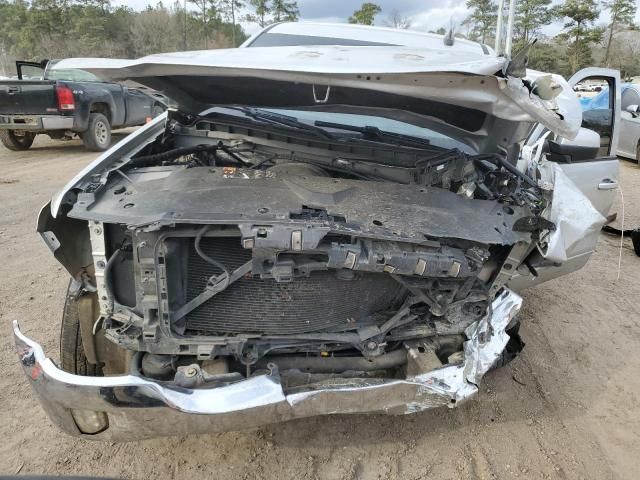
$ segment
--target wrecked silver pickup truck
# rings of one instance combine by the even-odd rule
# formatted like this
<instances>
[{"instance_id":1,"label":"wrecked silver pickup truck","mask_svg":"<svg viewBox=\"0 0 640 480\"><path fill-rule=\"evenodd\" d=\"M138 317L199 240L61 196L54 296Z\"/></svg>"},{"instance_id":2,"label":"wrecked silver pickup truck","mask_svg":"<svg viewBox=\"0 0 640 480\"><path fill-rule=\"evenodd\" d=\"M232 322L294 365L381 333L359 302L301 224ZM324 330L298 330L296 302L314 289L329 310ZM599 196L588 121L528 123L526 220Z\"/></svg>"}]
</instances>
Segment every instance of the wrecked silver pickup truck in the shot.
<instances>
[{"instance_id":1,"label":"wrecked silver pickup truck","mask_svg":"<svg viewBox=\"0 0 640 480\"><path fill-rule=\"evenodd\" d=\"M95 439L124 441L159 436L238 429L313 415L349 413L407 414L438 406L455 407L476 394L483 374L507 361L523 347L517 332L522 289L582 268L593 251L617 186L616 133L619 79L614 71L590 69L567 81L557 76L526 70L524 59L497 56L487 47L461 40L446 46L440 36L361 27L283 24L263 32L239 49L157 55L130 61L71 59L59 63L58 68L82 68L110 80L130 79L165 93L180 104L120 142L80 172L40 213L37 231L72 278L64 310L59 367L14 324L17 355L50 420L69 433ZM606 80L611 90L611 124L599 134L581 127L581 108L570 85L588 78Z\"/></svg>"}]
</instances>

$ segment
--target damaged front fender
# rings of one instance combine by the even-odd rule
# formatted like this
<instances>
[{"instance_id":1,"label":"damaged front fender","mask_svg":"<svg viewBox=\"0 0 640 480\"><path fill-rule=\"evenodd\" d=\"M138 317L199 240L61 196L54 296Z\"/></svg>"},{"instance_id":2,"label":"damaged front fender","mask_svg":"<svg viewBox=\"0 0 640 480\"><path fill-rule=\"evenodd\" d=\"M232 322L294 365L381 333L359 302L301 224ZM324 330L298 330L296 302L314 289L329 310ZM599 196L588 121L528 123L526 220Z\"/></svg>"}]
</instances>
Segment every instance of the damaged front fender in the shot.
<instances>
[{"instance_id":1,"label":"damaged front fender","mask_svg":"<svg viewBox=\"0 0 640 480\"><path fill-rule=\"evenodd\" d=\"M89 233L88 222L84 220L79 220L63 215L54 218L51 211L51 203L46 203L39 212L36 229L39 234L56 259L63 265L73 278L77 278L78 274L93 263Z\"/></svg>"}]
</instances>

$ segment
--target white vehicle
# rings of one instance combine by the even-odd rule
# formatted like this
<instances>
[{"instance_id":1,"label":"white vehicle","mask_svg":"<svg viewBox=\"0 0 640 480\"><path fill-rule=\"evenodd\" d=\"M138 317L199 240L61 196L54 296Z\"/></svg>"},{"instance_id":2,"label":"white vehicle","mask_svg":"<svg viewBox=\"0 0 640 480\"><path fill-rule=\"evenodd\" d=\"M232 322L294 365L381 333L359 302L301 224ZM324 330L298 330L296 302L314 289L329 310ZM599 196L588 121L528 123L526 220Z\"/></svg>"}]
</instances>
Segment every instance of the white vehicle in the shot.
<instances>
[{"instance_id":1,"label":"white vehicle","mask_svg":"<svg viewBox=\"0 0 640 480\"><path fill-rule=\"evenodd\" d=\"M435 35L346 25L282 24L267 28L238 49L161 54L135 60L67 59L56 68L82 68L107 79L130 79L168 94L179 106L158 117L97 158L66 185L39 214L37 230L71 277L63 319L59 368L14 324L16 347L24 371L51 420L68 433L96 440L126 441L157 436L238 429L303 417L344 413L408 414L439 406L455 407L478 393L483 374L506 363L524 347L518 336L519 290L580 269L593 252L615 194L618 175L617 142L620 99L618 72L592 68L569 79L528 70L517 54L511 61L483 45ZM582 127L582 108L571 86L586 80L607 82L612 92L609 116L601 120L598 132Z\"/></svg>"},{"instance_id":2,"label":"white vehicle","mask_svg":"<svg viewBox=\"0 0 640 480\"><path fill-rule=\"evenodd\" d=\"M626 83L620 86L621 98L619 136L617 155L623 157L633 159L640 162L640 84ZM593 130L600 131L602 127L606 128L612 111L611 100L608 86L594 97L589 99L581 99L584 120Z\"/></svg>"},{"instance_id":3,"label":"white vehicle","mask_svg":"<svg viewBox=\"0 0 640 480\"><path fill-rule=\"evenodd\" d=\"M634 159L640 163L640 85L629 83L622 86L621 106L620 131L618 150L618 155L628 158Z\"/></svg>"}]
</instances>

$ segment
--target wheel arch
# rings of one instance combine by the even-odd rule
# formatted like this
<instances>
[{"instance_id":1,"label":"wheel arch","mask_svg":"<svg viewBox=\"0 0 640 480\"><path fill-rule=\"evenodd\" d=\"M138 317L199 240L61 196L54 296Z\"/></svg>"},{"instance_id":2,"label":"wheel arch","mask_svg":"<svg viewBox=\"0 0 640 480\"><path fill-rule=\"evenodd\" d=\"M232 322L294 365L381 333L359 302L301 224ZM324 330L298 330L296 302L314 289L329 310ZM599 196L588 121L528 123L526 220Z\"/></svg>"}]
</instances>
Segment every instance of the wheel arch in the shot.
<instances>
[{"instance_id":1,"label":"wheel arch","mask_svg":"<svg viewBox=\"0 0 640 480\"><path fill-rule=\"evenodd\" d=\"M113 123L112 111L110 105L105 102L100 101L98 102L93 102L90 106L89 113L100 113L104 115L108 120L110 125L114 124Z\"/></svg>"}]
</instances>

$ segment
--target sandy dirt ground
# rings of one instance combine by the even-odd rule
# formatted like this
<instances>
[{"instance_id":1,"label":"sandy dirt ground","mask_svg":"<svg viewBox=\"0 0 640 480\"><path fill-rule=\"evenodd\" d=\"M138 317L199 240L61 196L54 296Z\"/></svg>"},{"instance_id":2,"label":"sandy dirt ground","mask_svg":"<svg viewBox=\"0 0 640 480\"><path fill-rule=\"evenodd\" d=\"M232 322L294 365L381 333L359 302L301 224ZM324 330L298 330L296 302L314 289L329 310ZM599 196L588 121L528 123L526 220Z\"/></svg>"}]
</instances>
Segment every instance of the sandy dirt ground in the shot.
<instances>
[{"instance_id":1,"label":"sandy dirt ground","mask_svg":"<svg viewBox=\"0 0 640 480\"><path fill-rule=\"evenodd\" d=\"M96 475L131 479L177 478L195 480L203 478L238 479L507 479L516 477L540 479L637 479L640 447L640 259L633 254L630 240L623 245L621 279L616 283L619 238L602 235L597 252L584 270L525 292L521 333L527 345L522 355L511 364L486 376L478 398L457 409L441 409L403 417L367 416L339 416L299 420L250 431L152 440L125 444L98 443L70 438L53 427L39 406L18 365L11 334L11 321L18 319L26 333L42 343L47 353L57 360L60 320L67 277L33 230L38 209L96 154L86 152L79 142L52 142L39 137L31 151L16 154L0 147L0 316L2 330L0 365L0 474L29 473ZM628 225L640 227L640 168L634 163L622 161L621 170Z\"/></svg>"}]
</instances>

